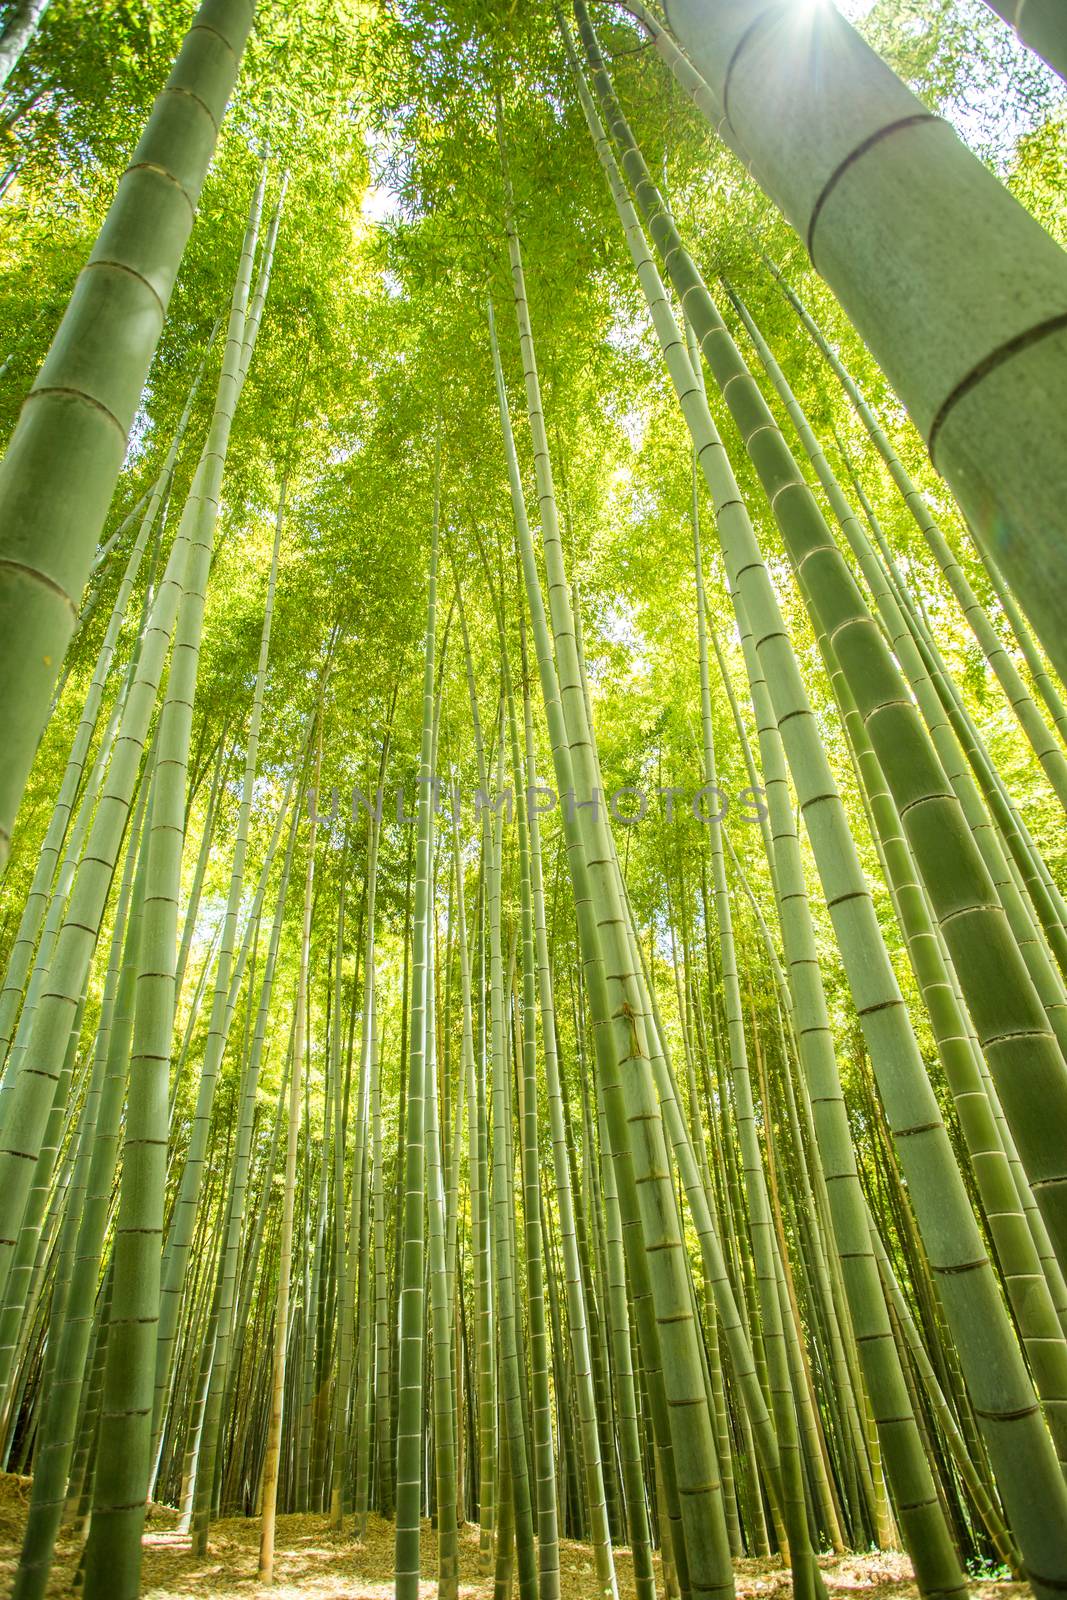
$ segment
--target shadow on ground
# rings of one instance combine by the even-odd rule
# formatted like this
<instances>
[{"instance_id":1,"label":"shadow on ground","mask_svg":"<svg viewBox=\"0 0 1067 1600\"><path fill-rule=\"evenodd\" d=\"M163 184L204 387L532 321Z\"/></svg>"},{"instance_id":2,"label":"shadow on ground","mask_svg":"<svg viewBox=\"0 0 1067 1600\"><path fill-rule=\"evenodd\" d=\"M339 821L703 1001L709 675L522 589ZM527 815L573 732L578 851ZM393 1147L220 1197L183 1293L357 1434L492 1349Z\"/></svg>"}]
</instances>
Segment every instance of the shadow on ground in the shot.
<instances>
[{"instance_id":1,"label":"shadow on ground","mask_svg":"<svg viewBox=\"0 0 1067 1600\"><path fill-rule=\"evenodd\" d=\"M188 1537L177 1531L177 1513L167 1507L153 1507L145 1529L142 1595L148 1600L195 1596L200 1600L266 1600L393 1600L394 1524L372 1515L364 1541L330 1529L324 1514L292 1515L278 1517L274 1588L267 1590L257 1583L259 1524L255 1519L229 1518L212 1525L206 1559L192 1557ZM822 1560L830 1600L915 1600L917 1593L907 1558L894 1551ZM8 1592L16 1564L30 1488L29 1479L0 1474L0 1584ZM791 1592L790 1574L775 1560L743 1560L736 1565L737 1600L774 1600ZM564 1540L561 1544L561 1600L596 1600L598 1589L590 1548ZM493 1578L478 1571L478 1528L468 1524L460 1533L460 1600L493 1600ZM48 1595L70 1595L78 1552L72 1539L62 1539ZM435 1598L436 1533L424 1523L422 1600ZM973 1587L974 1600L1013 1600L1029 1592L1025 1584L986 1581ZM629 1551L616 1551L620 1600L632 1600L634 1589Z\"/></svg>"}]
</instances>

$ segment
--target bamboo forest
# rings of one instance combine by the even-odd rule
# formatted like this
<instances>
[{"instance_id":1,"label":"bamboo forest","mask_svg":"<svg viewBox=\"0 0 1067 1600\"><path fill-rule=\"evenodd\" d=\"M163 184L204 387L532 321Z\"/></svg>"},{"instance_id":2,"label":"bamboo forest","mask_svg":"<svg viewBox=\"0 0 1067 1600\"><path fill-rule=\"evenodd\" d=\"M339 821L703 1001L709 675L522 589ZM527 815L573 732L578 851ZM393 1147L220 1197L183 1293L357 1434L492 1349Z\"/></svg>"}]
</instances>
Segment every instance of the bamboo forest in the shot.
<instances>
[{"instance_id":1,"label":"bamboo forest","mask_svg":"<svg viewBox=\"0 0 1067 1600\"><path fill-rule=\"evenodd\" d=\"M8 0L0 5L0 1167L0 1573L12 1600L276 1596L343 1600L1064 1600L1067 1584L1067 0L200 0Z\"/></svg>"}]
</instances>

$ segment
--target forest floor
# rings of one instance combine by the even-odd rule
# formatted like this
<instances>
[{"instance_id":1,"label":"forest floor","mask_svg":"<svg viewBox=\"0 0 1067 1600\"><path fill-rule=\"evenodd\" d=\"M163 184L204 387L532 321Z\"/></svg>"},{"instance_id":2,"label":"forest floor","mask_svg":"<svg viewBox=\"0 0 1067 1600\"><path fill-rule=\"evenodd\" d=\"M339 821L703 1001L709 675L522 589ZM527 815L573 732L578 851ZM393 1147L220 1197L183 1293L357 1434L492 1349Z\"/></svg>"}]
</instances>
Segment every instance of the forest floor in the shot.
<instances>
[{"instance_id":1,"label":"forest floor","mask_svg":"<svg viewBox=\"0 0 1067 1600\"><path fill-rule=\"evenodd\" d=\"M204 1600L358 1600L393 1600L394 1524L372 1515L364 1542L332 1531L324 1515L284 1515L278 1517L274 1588L268 1590L257 1583L259 1522L248 1518L224 1519L212 1525L206 1559L193 1558L187 1536L177 1532L178 1512L153 1505L146 1525L141 1593L145 1600L170 1600L193 1595ZM913 1600L917 1593L908 1559L895 1551L821 1559L829 1600ZM30 1479L0 1474L0 1589L8 1593L15 1569L28 1504ZM773 1600L791 1593L790 1573L775 1559L738 1561L736 1568L738 1600ZM561 1540L561 1600L591 1600L597 1591L590 1546ZM459 1600L492 1600L493 1581L478 1572L478 1528L468 1523L461 1532ZM70 1594L77 1552L71 1539L61 1540L48 1595ZM1026 1584L985 1580L972 1586L974 1600L1012 1600L1030 1593ZM435 1600L436 1533L424 1523L422 1544L424 1600ZM629 1551L615 1551L620 1597L634 1595Z\"/></svg>"}]
</instances>

